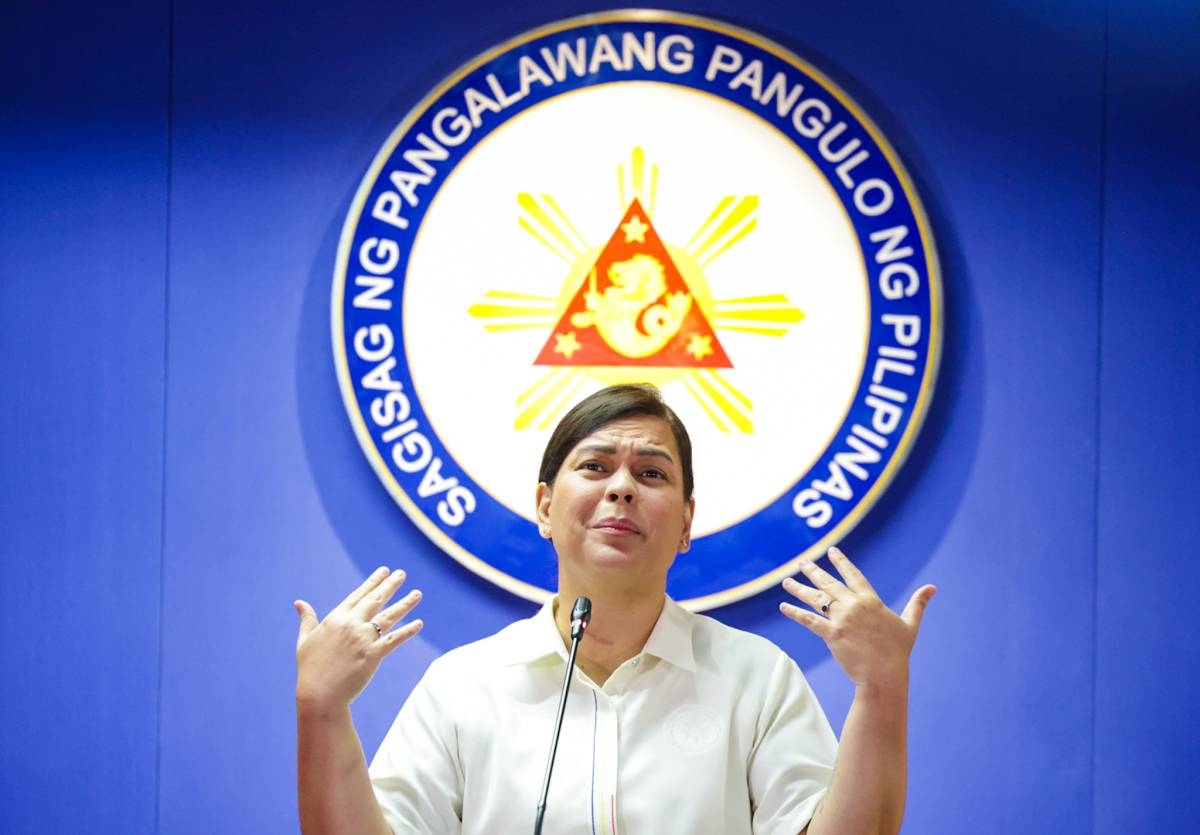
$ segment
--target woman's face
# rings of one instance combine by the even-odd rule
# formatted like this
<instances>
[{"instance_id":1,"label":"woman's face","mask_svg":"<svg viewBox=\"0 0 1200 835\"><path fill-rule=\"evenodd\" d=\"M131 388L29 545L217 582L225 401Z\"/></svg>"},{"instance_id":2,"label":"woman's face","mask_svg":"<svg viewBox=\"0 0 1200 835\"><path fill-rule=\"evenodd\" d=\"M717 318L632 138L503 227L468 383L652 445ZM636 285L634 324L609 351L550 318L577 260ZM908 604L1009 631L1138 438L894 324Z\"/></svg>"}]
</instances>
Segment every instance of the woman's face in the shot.
<instances>
[{"instance_id":1,"label":"woman's face","mask_svg":"<svg viewBox=\"0 0 1200 835\"><path fill-rule=\"evenodd\" d=\"M577 593L625 588L665 591L666 574L677 552L688 550L694 502L683 497L681 458L669 425L662 418L635 415L608 423L578 443L564 461L551 488L543 482L537 488L537 512L542 535L552 538L559 557L560 586L566 579Z\"/></svg>"}]
</instances>

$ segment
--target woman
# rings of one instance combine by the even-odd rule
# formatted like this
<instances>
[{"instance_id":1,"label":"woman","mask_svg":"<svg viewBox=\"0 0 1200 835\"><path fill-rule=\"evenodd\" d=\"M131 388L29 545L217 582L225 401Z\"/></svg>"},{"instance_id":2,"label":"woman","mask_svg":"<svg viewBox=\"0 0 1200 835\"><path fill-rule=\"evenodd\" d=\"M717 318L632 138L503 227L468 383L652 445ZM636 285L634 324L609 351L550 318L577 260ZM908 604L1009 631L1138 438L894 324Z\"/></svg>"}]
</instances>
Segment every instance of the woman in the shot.
<instances>
[{"instance_id":1,"label":"woman","mask_svg":"<svg viewBox=\"0 0 1200 835\"><path fill-rule=\"evenodd\" d=\"M421 599L417 591L387 606L405 579L403 572L379 569L320 623L310 605L299 600L298 685L300 815L304 833L519 832L531 829L569 640L569 602L584 594L593 600L593 619L580 650L544 824L546 833L808 833L814 835L899 832L905 798L908 659L932 585L919 589L899 617L885 607L861 573L835 547L828 552L840 580L807 560L800 567L813 586L787 579L783 588L812 609L781 603L783 614L819 635L857 688L838 749L824 716L795 664L769 642L683 610L666 596L666 576L676 554L688 550L694 507L690 441L681 422L652 386L612 386L585 399L562 419L545 449L536 495L539 532L553 543L558 559L558 594L536 616L436 660L406 703L368 772L350 714L349 703L365 687L383 657L421 630L420 620L396 627Z\"/></svg>"}]
</instances>

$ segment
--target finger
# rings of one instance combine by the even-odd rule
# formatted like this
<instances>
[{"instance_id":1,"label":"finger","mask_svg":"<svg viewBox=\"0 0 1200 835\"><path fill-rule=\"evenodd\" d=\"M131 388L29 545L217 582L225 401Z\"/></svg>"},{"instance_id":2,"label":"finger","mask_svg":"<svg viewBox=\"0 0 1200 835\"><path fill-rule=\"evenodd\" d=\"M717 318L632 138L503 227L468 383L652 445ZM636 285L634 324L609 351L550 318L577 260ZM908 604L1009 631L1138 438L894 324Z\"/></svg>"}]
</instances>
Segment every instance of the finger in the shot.
<instances>
[{"instance_id":1,"label":"finger","mask_svg":"<svg viewBox=\"0 0 1200 835\"><path fill-rule=\"evenodd\" d=\"M865 576L850 560L839 547L833 546L828 549L828 555L848 588L857 593L878 596Z\"/></svg>"},{"instance_id":2,"label":"finger","mask_svg":"<svg viewBox=\"0 0 1200 835\"><path fill-rule=\"evenodd\" d=\"M353 609L354 613L365 620L371 620L387 603L406 578L406 574L403 570L397 569L389 574L386 578L364 596Z\"/></svg>"},{"instance_id":3,"label":"finger","mask_svg":"<svg viewBox=\"0 0 1200 835\"><path fill-rule=\"evenodd\" d=\"M803 601L815 611L819 612L823 615L827 615L828 611L820 611L824 608L827 609L832 600L830 596L810 586L803 584L792 578L788 578L783 581L783 588L789 593Z\"/></svg>"},{"instance_id":4,"label":"finger","mask_svg":"<svg viewBox=\"0 0 1200 835\"><path fill-rule=\"evenodd\" d=\"M780 612L791 620L804 626L824 640L828 638L830 626L827 620L807 610L789 603L783 602L779 605Z\"/></svg>"},{"instance_id":5,"label":"finger","mask_svg":"<svg viewBox=\"0 0 1200 835\"><path fill-rule=\"evenodd\" d=\"M902 620L914 629L919 627L928 603L933 597L937 590L934 585L926 585L916 591L911 598L901 614Z\"/></svg>"},{"instance_id":6,"label":"finger","mask_svg":"<svg viewBox=\"0 0 1200 835\"><path fill-rule=\"evenodd\" d=\"M414 589L403 598L377 614L372 620L385 632L409 614L420 602L422 598L422 592Z\"/></svg>"},{"instance_id":7,"label":"finger","mask_svg":"<svg viewBox=\"0 0 1200 835\"><path fill-rule=\"evenodd\" d=\"M835 600L844 595L851 593L849 589L839 580L809 560L802 560L799 565L800 569L811 582L819 589Z\"/></svg>"},{"instance_id":8,"label":"finger","mask_svg":"<svg viewBox=\"0 0 1200 835\"><path fill-rule=\"evenodd\" d=\"M381 566L369 575L364 582L340 603L337 608L348 611L354 608L359 602L388 576L388 570L387 566Z\"/></svg>"},{"instance_id":9,"label":"finger","mask_svg":"<svg viewBox=\"0 0 1200 835\"><path fill-rule=\"evenodd\" d=\"M422 620L418 619L406 624L400 628L384 634L375 644L382 648L382 657L387 655L421 631L424 625Z\"/></svg>"},{"instance_id":10,"label":"finger","mask_svg":"<svg viewBox=\"0 0 1200 835\"><path fill-rule=\"evenodd\" d=\"M306 601L300 600L295 600L294 606L300 617L299 632L297 640L297 646L315 629L318 624L318 619L314 609Z\"/></svg>"}]
</instances>

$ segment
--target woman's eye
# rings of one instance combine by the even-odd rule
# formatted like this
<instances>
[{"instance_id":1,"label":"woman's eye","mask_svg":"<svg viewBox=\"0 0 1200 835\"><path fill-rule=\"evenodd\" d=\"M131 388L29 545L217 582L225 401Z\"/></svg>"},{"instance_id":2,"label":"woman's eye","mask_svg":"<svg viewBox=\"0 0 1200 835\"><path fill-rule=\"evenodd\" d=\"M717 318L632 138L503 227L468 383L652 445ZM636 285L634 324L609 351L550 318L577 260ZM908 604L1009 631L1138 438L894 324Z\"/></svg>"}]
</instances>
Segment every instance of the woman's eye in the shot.
<instances>
[{"instance_id":1,"label":"woman's eye","mask_svg":"<svg viewBox=\"0 0 1200 835\"><path fill-rule=\"evenodd\" d=\"M599 472L603 470L602 466L599 462L593 461L588 461L581 464L581 469Z\"/></svg>"},{"instance_id":2,"label":"woman's eye","mask_svg":"<svg viewBox=\"0 0 1200 835\"><path fill-rule=\"evenodd\" d=\"M666 478L663 472L654 468L649 470L645 470L643 474L648 477L653 478Z\"/></svg>"}]
</instances>

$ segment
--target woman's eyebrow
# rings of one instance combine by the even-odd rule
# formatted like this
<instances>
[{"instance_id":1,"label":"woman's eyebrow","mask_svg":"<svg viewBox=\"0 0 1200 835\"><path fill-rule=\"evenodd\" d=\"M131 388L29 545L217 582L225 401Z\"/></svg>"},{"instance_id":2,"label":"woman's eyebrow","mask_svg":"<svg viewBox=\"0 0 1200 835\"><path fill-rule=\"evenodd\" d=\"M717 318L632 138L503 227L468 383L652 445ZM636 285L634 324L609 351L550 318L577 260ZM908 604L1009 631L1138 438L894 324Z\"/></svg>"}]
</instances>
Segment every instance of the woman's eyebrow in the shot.
<instances>
[{"instance_id":1,"label":"woman's eyebrow","mask_svg":"<svg viewBox=\"0 0 1200 835\"><path fill-rule=\"evenodd\" d=\"M611 455L615 454L617 450L615 446L610 444L594 443L580 445L576 450L577 453L590 452ZM667 450L657 447L641 447L636 450L638 456L660 457L672 463L675 463L673 458Z\"/></svg>"},{"instance_id":2,"label":"woman's eyebrow","mask_svg":"<svg viewBox=\"0 0 1200 835\"><path fill-rule=\"evenodd\" d=\"M609 444L592 443L582 445L576 448L576 453L592 452L611 455L616 453L616 447Z\"/></svg>"}]
</instances>

